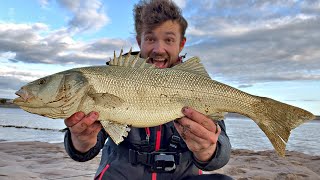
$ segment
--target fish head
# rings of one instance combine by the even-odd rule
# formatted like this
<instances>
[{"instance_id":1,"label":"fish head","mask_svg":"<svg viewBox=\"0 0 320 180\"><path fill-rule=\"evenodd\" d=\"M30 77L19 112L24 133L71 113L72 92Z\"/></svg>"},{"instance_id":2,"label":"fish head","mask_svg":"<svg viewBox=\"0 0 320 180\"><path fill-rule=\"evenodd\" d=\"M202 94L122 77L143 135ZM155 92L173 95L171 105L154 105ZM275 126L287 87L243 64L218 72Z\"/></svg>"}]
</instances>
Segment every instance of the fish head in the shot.
<instances>
[{"instance_id":1,"label":"fish head","mask_svg":"<svg viewBox=\"0 0 320 180\"><path fill-rule=\"evenodd\" d=\"M25 110L29 112L46 116L51 117L47 114L51 114L59 108L59 111L65 111L67 105L69 110L71 106L77 106L81 100L79 95L83 94L87 88L88 84L86 78L79 72L66 71L64 72L58 73L41 78L31 82L20 88L16 93L19 97L15 98L13 102L20 107ZM65 114L64 112L59 113Z\"/></svg>"}]
</instances>

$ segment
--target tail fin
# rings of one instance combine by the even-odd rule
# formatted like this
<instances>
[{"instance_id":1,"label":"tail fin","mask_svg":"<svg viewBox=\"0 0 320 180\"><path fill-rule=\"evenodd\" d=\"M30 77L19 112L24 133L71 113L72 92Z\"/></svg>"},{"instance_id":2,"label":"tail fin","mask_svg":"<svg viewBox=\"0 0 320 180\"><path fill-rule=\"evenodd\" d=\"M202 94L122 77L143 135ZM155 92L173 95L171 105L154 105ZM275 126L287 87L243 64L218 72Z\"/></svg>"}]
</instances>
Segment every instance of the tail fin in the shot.
<instances>
[{"instance_id":1,"label":"tail fin","mask_svg":"<svg viewBox=\"0 0 320 180\"><path fill-rule=\"evenodd\" d=\"M253 105L254 109L254 113L256 117L251 117L268 137L279 156L285 156L285 152L286 144L289 138L291 130L297 127L306 121L314 119L316 117L312 113L297 107L292 106L275 100L263 97L258 98L262 101Z\"/></svg>"}]
</instances>

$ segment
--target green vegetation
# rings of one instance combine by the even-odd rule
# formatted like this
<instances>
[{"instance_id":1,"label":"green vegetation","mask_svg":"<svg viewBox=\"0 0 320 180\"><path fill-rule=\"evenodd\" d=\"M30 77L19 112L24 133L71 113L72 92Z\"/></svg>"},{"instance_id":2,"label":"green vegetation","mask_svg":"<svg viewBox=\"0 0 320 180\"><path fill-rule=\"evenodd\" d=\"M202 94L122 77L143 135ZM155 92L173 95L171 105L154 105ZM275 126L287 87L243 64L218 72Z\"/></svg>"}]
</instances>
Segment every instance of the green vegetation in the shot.
<instances>
[{"instance_id":1,"label":"green vegetation","mask_svg":"<svg viewBox=\"0 0 320 180\"><path fill-rule=\"evenodd\" d=\"M9 108L17 108L19 107L11 102L14 100L10 99L4 98L0 98L0 107Z\"/></svg>"},{"instance_id":2,"label":"green vegetation","mask_svg":"<svg viewBox=\"0 0 320 180\"><path fill-rule=\"evenodd\" d=\"M7 100L7 99L0 98L0 104L6 104Z\"/></svg>"}]
</instances>

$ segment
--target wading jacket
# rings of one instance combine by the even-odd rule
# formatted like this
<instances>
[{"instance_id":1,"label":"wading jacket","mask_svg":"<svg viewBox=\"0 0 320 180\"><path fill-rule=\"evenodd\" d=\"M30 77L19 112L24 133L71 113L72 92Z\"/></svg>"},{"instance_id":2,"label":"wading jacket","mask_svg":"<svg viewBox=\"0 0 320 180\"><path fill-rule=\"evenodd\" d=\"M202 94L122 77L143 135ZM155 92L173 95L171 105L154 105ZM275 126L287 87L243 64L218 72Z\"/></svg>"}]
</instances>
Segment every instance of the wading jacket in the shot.
<instances>
[{"instance_id":1,"label":"wading jacket","mask_svg":"<svg viewBox=\"0 0 320 180\"><path fill-rule=\"evenodd\" d=\"M96 145L86 153L80 153L73 147L69 130L66 132L64 142L66 151L73 160L81 162L90 160L96 156L102 148L101 160L94 179L119 180L125 179L134 180L138 180L145 179L156 180L183 179L202 174L202 171L210 171L218 169L226 165L230 157L231 147L229 139L226 133L224 121L219 121L218 123L221 128L221 134L219 135L216 152L210 161L206 162L200 162L194 158L191 151L189 151L185 143L177 132L172 122L170 122L160 126L149 128L132 128L127 138L121 143L117 145L109 138L105 130L101 130L98 135L98 139ZM181 153L180 158L180 163L178 164L173 172L152 172L149 166L138 163L132 164L129 159L129 151L140 152L138 153L149 152L159 152L163 151L168 152L174 152ZM172 138L174 136L178 136L180 141L173 143Z\"/></svg>"},{"instance_id":2,"label":"wading jacket","mask_svg":"<svg viewBox=\"0 0 320 180\"><path fill-rule=\"evenodd\" d=\"M211 160L207 162L200 162L195 159L178 133L174 126L172 121L160 126L149 128L131 128L128 137L124 139L124 141L118 145L116 145L103 129L99 132L96 145L87 152L83 153L78 152L73 146L71 140L71 135L68 129L66 132L64 142L66 151L73 160L81 162L87 161L93 159L102 150L101 160L94 179L117 180L127 179L132 180L167 180L172 179L176 180L188 178L202 174L202 171L212 171L220 168L227 164L229 160L231 151L231 147L229 139L226 133L226 128L223 120L218 122L221 129L221 133L218 139L217 148ZM179 156L179 163L173 172L152 172L150 166L139 163L132 163L132 152L144 153L161 152L176 152ZM139 52L132 52L131 55L137 55Z\"/></svg>"}]
</instances>

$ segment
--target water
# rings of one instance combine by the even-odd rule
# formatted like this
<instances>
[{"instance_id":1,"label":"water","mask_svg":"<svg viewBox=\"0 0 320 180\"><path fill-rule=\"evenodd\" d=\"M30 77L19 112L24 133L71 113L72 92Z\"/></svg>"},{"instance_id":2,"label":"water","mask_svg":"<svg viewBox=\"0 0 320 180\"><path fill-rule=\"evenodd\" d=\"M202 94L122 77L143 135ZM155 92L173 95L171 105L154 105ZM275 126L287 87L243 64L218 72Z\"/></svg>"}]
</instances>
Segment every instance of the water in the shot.
<instances>
[{"instance_id":1,"label":"water","mask_svg":"<svg viewBox=\"0 0 320 180\"><path fill-rule=\"evenodd\" d=\"M61 119L51 119L37 115L31 114L26 112L21 109L11 108L0 108L0 141L18 142L19 141L36 141L54 143L59 142L63 142L64 134L65 133L58 131L65 128L64 121ZM13 126L11 127L2 127L4 126ZM40 130L42 129L48 129L46 130Z\"/></svg>"},{"instance_id":2,"label":"water","mask_svg":"<svg viewBox=\"0 0 320 180\"><path fill-rule=\"evenodd\" d=\"M233 149L248 149L257 151L262 150L272 150L274 149L270 141L259 127L249 118L226 118L225 122L227 129L227 133L230 139ZM286 148L286 150L292 151L296 151L301 152L312 155L320 155L320 137L319 139L320 131L319 132L320 125L320 121L311 121L301 125L293 130L291 132Z\"/></svg>"},{"instance_id":3,"label":"water","mask_svg":"<svg viewBox=\"0 0 320 180\"><path fill-rule=\"evenodd\" d=\"M62 119L54 120L36 115L28 113L20 109L8 108L0 108L0 141L37 141L54 143L55 142L63 142L64 133L59 131L60 130L66 128ZM246 149L259 151L260 150L272 150L273 148L269 140L255 123L251 120L247 118L242 118L228 117L225 122L227 127L227 132L231 142L233 149ZM319 133L320 125L320 121L311 121L300 126L292 131L286 150L301 152L312 155L320 155L320 131ZM15 127L1 127L10 125ZM16 127L29 127L27 128L14 128ZM48 129L46 130L40 130L42 129Z\"/></svg>"}]
</instances>

